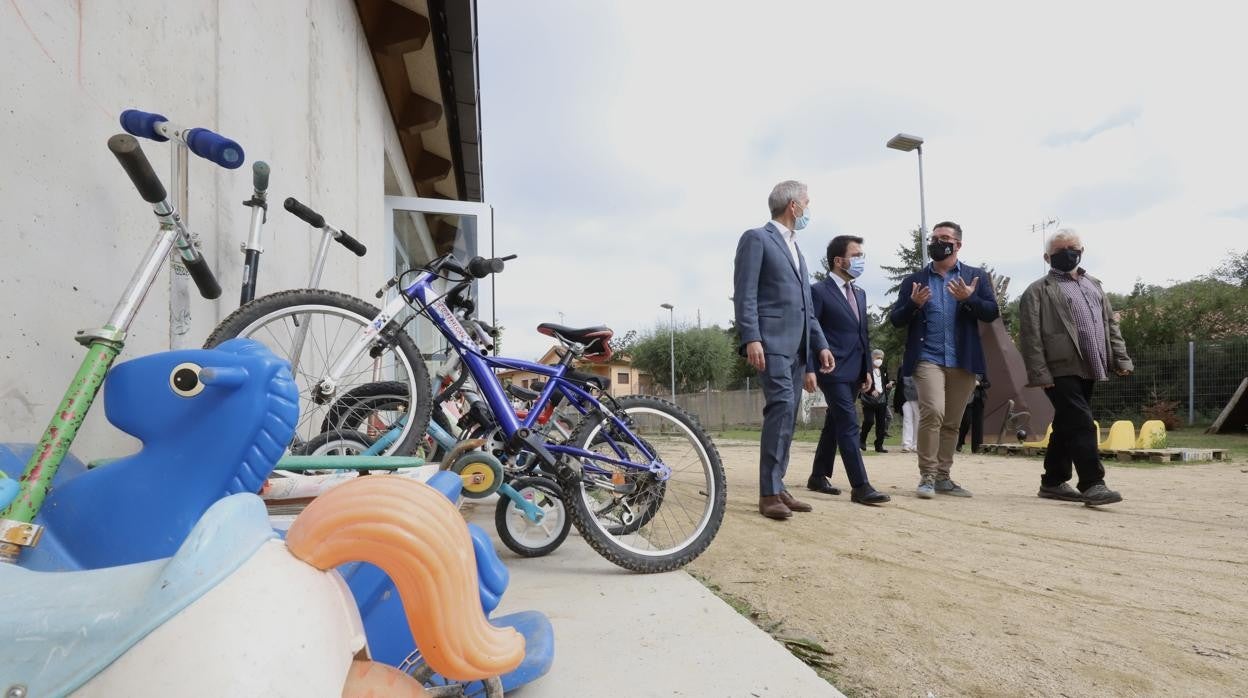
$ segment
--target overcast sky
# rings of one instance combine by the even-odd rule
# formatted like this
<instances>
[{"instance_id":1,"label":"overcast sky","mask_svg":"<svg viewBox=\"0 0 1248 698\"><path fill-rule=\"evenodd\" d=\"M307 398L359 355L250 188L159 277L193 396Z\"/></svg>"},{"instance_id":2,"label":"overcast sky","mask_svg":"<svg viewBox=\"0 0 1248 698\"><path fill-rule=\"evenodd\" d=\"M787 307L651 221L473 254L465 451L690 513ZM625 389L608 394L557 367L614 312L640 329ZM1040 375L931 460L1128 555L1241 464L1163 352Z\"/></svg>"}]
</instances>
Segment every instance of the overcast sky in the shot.
<instances>
[{"instance_id":1,"label":"overcast sky","mask_svg":"<svg viewBox=\"0 0 1248 698\"><path fill-rule=\"evenodd\" d=\"M540 321L610 325L618 334L668 321L659 303L674 303L677 322L727 325L732 316L732 259L739 234L768 220L766 197L775 182L792 178L809 183L812 221L798 242L813 270L832 235L848 233L864 236L869 268L861 281L873 306L884 302L888 283L879 270L919 220L916 155L884 148L899 130L923 137L928 226L948 218L964 226L963 259L1010 275L1015 296L1042 271L1041 236L1030 227L1052 217L1081 232L1086 246L1084 266L1112 291L1127 292L1137 278L1161 284L1204 274L1230 250L1248 248L1248 103L1244 89L1248 54L1242 31L1245 11L1232 3L1139 4L1122 2L970 3L751 2L478 0L485 198L494 207L497 251L521 255L499 279L498 317L505 328L505 354L536 358L550 342L532 330Z\"/></svg>"}]
</instances>

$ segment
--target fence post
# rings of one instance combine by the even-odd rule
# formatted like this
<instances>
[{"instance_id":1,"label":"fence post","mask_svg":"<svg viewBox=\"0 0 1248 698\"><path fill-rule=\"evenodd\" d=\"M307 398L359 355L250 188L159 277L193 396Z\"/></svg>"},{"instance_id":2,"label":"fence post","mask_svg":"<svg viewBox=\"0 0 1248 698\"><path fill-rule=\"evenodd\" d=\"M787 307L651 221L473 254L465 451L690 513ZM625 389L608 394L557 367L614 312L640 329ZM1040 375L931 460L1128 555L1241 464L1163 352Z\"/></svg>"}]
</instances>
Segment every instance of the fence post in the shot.
<instances>
[{"instance_id":1,"label":"fence post","mask_svg":"<svg viewBox=\"0 0 1248 698\"><path fill-rule=\"evenodd\" d=\"M1195 422L1194 410L1194 341L1189 341L1189 363L1188 361L1189 377L1188 385L1189 393L1189 414L1188 423L1190 427Z\"/></svg>"},{"instance_id":2,"label":"fence post","mask_svg":"<svg viewBox=\"0 0 1248 698\"><path fill-rule=\"evenodd\" d=\"M705 400L706 407L705 416L702 424L706 425L714 424L711 420L711 404L710 381L707 381L706 385Z\"/></svg>"}]
</instances>

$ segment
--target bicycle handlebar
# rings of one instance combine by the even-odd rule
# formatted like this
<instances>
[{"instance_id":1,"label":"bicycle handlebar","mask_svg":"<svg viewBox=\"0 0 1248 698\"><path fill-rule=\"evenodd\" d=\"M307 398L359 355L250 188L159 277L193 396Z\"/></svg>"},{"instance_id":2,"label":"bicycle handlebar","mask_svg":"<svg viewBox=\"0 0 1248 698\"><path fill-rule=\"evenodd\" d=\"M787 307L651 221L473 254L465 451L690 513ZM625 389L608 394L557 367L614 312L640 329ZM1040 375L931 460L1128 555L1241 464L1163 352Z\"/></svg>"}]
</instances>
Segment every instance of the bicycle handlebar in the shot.
<instances>
[{"instance_id":1,"label":"bicycle handlebar","mask_svg":"<svg viewBox=\"0 0 1248 698\"><path fill-rule=\"evenodd\" d=\"M108 139L108 146L119 162L144 200L153 205L167 200L167 193L161 181L154 172L139 143L133 136L125 134L117 134Z\"/></svg>"},{"instance_id":2,"label":"bicycle handlebar","mask_svg":"<svg viewBox=\"0 0 1248 698\"><path fill-rule=\"evenodd\" d=\"M182 260L202 297L206 299L217 299L221 294L221 287L207 262L202 255L196 252L195 260Z\"/></svg>"},{"instance_id":3,"label":"bicycle handlebar","mask_svg":"<svg viewBox=\"0 0 1248 698\"><path fill-rule=\"evenodd\" d=\"M338 231L334 239L344 247L360 257L364 257L367 251L367 247L357 239L351 236L344 231Z\"/></svg>"},{"instance_id":4,"label":"bicycle handlebar","mask_svg":"<svg viewBox=\"0 0 1248 698\"><path fill-rule=\"evenodd\" d=\"M292 197L288 197L283 204L286 210L315 228L324 228L325 224L324 217L320 214L314 211Z\"/></svg>"},{"instance_id":5,"label":"bicycle handlebar","mask_svg":"<svg viewBox=\"0 0 1248 698\"><path fill-rule=\"evenodd\" d=\"M245 155L241 146L236 142L208 129L200 128L185 129L171 123L164 115L129 109L122 112L120 119L122 127L131 135L161 142L168 141L171 137L184 144L195 154L228 169L236 169L244 163Z\"/></svg>"},{"instance_id":6,"label":"bicycle handlebar","mask_svg":"<svg viewBox=\"0 0 1248 698\"><path fill-rule=\"evenodd\" d=\"M256 193L265 193L268 187L270 172L270 166L266 163L262 161L255 161L252 168L253 174L253 186Z\"/></svg>"},{"instance_id":7,"label":"bicycle handlebar","mask_svg":"<svg viewBox=\"0 0 1248 698\"><path fill-rule=\"evenodd\" d=\"M152 204L159 204L166 201L167 197L166 189L153 170L136 138L127 134L116 134L109 139L108 146L119 162L144 200ZM194 250L194 258L182 260L201 294L206 299L214 299L220 296L221 288L211 269L202 255Z\"/></svg>"},{"instance_id":8,"label":"bicycle handlebar","mask_svg":"<svg viewBox=\"0 0 1248 698\"><path fill-rule=\"evenodd\" d=\"M357 239L345 232L327 226L323 216L292 197L288 197L284 202L284 208L289 212L314 227L330 231L333 237L338 243L358 256L365 256L368 248Z\"/></svg>"},{"instance_id":9,"label":"bicycle handlebar","mask_svg":"<svg viewBox=\"0 0 1248 698\"><path fill-rule=\"evenodd\" d=\"M509 256L497 258L485 258L478 256L470 260L465 270L468 274L478 279L482 279L492 274L500 273L504 270L505 262L516 258L518 255L509 255Z\"/></svg>"}]
</instances>

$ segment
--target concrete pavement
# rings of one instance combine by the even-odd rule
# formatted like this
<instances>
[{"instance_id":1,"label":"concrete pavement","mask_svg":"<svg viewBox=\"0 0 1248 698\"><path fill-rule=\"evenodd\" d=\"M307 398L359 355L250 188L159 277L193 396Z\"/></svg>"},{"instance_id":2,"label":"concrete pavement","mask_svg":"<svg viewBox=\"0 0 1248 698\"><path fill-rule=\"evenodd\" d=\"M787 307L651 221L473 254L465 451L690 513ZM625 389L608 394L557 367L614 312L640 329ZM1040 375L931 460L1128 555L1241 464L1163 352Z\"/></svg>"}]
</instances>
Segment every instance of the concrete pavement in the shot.
<instances>
[{"instance_id":1,"label":"concrete pavement","mask_svg":"<svg viewBox=\"0 0 1248 698\"><path fill-rule=\"evenodd\" d=\"M783 647L684 571L643 576L620 569L594 553L574 529L562 546L547 557L528 559L516 556L497 540L493 518L494 501L465 505L465 516L495 535L496 547L511 571L511 582L496 615L525 610L539 610L549 617L555 630L555 661L548 675L507 695L527 698L691 696L723 698L778 696L808 698L844 696Z\"/></svg>"}]
</instances>

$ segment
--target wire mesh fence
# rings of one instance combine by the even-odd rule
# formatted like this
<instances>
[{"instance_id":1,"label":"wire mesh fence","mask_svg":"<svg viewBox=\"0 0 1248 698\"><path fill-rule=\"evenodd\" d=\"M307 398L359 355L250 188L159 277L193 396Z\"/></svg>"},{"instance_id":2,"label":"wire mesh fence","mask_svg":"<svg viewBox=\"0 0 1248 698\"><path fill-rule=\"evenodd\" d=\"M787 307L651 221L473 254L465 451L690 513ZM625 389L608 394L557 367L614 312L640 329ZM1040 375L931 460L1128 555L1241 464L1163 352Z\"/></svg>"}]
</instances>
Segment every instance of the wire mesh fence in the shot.
<instances>
[{"instance_id":1,"label":"wire mesh fence","mask_svg":"<svg viewBox=\"0 0 1248 698\"><path fill-rule=\"evenodd\" d=\"M1093 397L1093 413L1103 422L1107 419L1139 419L1149 407L1168 402L1183 423L1202 423L1212 421L1225 406L1248 373L1248 337L1218 342L1197 342L1135 349L1127 347L1135 366L1134 375L1124 378L1112 377L1109 382L1098 385Z\"/></svg>"},{"instance_id":2,"label":"wire mesh fence","mask_svg":"<svg viewBox=\"0 0 1248 698\"><path fill-rule=\"evenodd\" d=\"M1107 382L1098 384L1093 396L1093 413L1103 425L1120 418L1141 423L1151 408L1168 407L1182 424L1212 422L1234 394L1243 379L1248 378L1248 336L1227 341L1190 343L1128 349L1136 368L1133 375L1125 378L1114 376ZM683 409L697 416L704 426L716 430L761 426L764 395L756 384L745 390L722 391L711 387L698 392L677 395L677 402ZM803 405L798 421L815 426L822 424L821 402L802 392Z\"/></svg>"}]
</instances>

